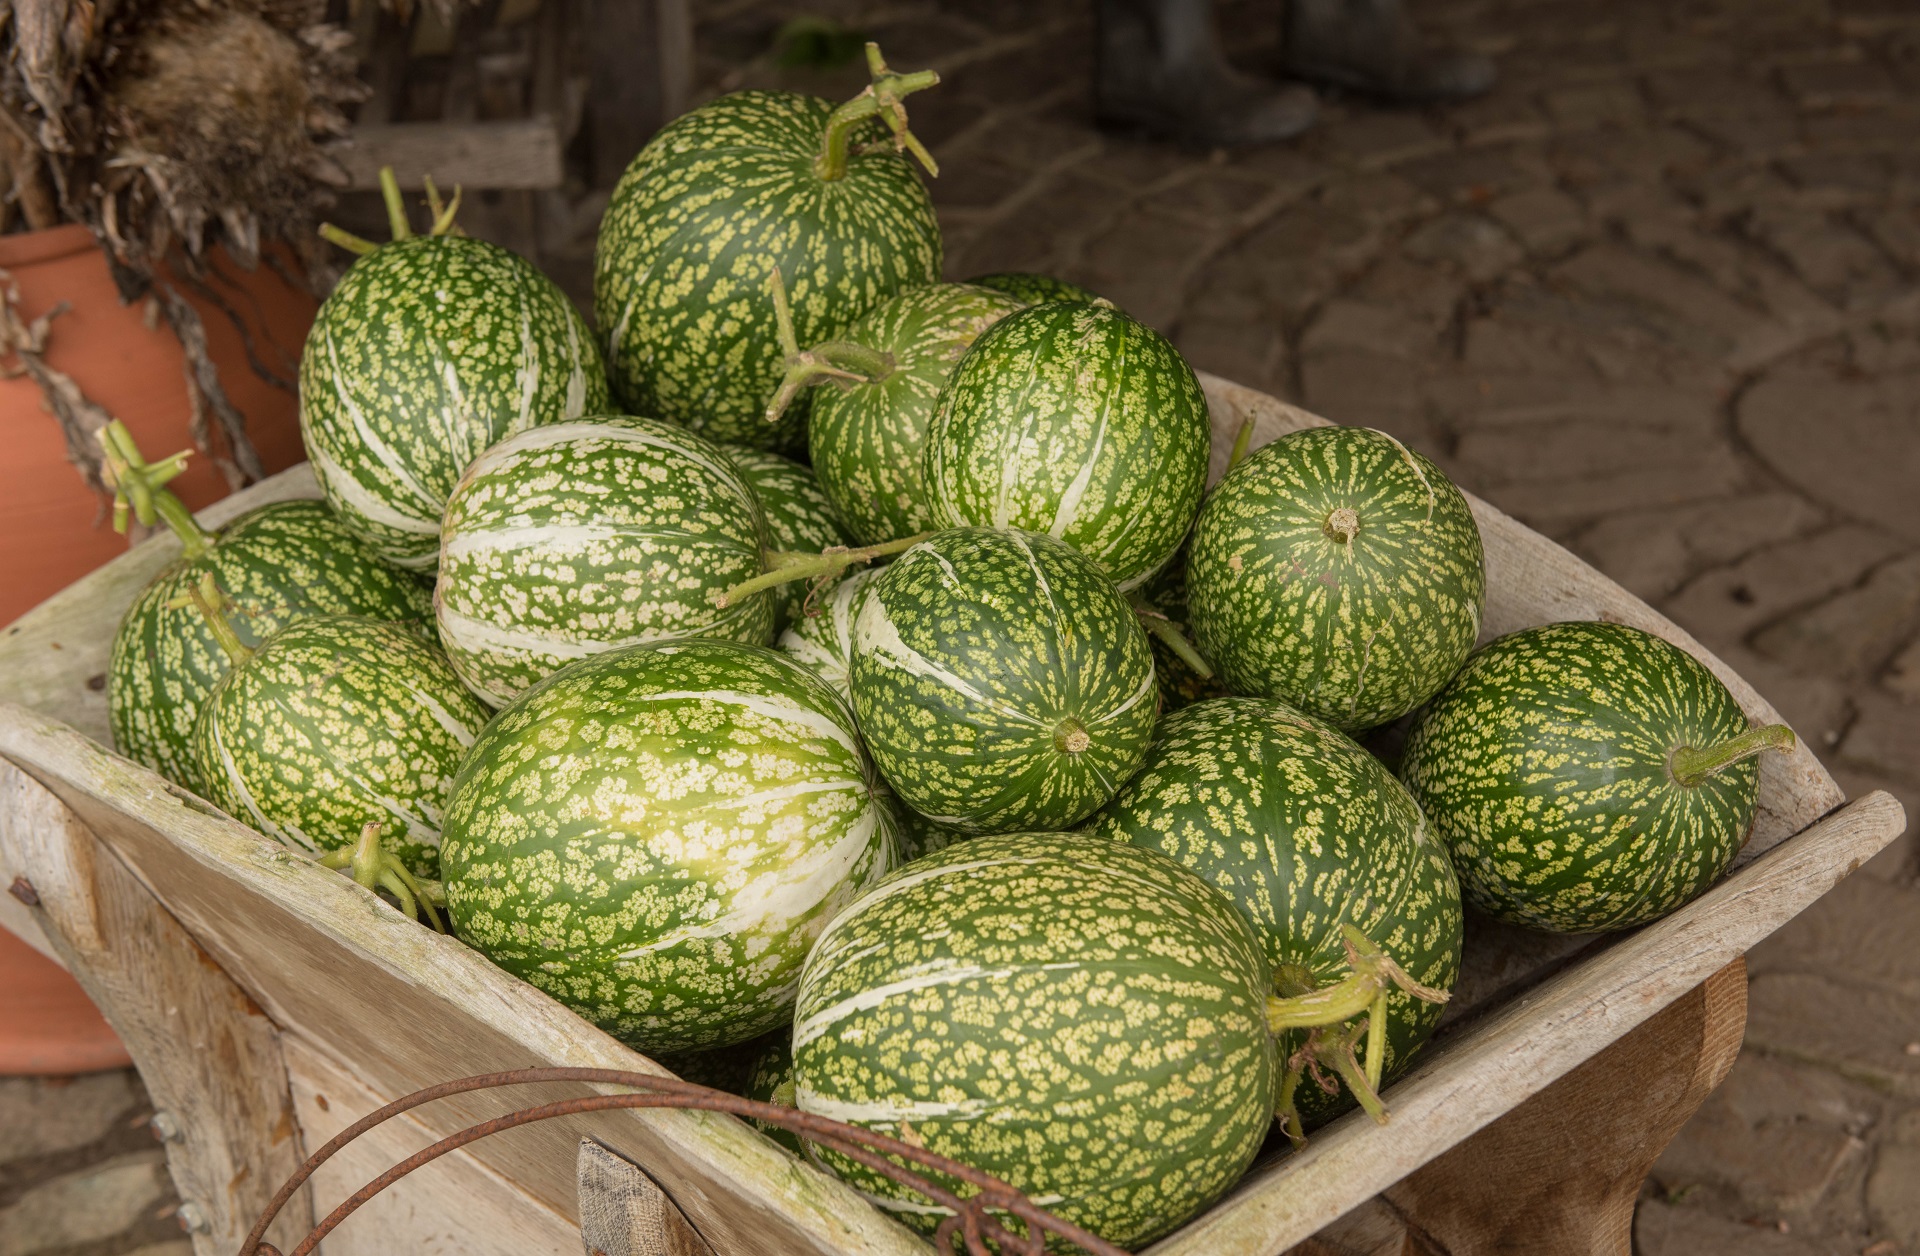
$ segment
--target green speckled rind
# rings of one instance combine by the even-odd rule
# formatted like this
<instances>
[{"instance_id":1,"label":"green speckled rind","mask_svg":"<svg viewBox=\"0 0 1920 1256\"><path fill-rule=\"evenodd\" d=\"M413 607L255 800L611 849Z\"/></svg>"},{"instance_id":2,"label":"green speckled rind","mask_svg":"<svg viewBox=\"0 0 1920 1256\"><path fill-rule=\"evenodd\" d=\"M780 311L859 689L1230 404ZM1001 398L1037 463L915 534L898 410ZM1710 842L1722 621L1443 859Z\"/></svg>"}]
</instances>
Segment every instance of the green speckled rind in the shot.
<instances>
[{"instance_id":1,"label":"green speckled rind","mask_svg":"<svg viewBox=\"0 0 1920 1256\"><path fill-rule=\"evenodd\" d=\"M449 499L434 606L441 640L461 677L487 701L500 706L567 662L615 647L684 636L714 636L763 646L772 640L773 599L761 593L722 610L713 604L720 593L762 572L763 517L749 482L720 448L676 425L638 418L604 417L539 428L506 440L478 458Z\"/></svg>"},{"instance_id":2,"label":"green speckled rind","mask_svg":"<svg viewBox=\"0 0 1920 1256\"><path fill-rule=\"evenodd\" d=\"M144 589L123 617L114 639L108 671L109 722L117 750L195 792L206 793L190 744L193 725L203 702L231 666L198 608L182 600L209 573L230 601L227 617L244 645L254 647L296 620L318 614L355 614L425 626L432 613L427 593L409 576L383 563L320 501L291 501L266 505L231 522L208 553L195 560L177 560Z\"/></svg>"},{"instance_id":3,"label":"green speckled rind","mask_svg":"<svg viewBox=\"0 0 1920 1256\"><path fill-rule=\"evenodd\" d=\"M291 847L324 852L353 844L366 823L380 820L386 847L420 877L439 877L440 828L453 775L490 714L464 689L438 649L404 626L353 616L326 616L301 620L272 637L249 662L231 671L207 700L194 727L193 749L210 798L231 814Z\"/></svg>"},{"instance_id":4,"label":"green speckled rind","mask_svg":"<svg viewBox=\"0 0 1920 1256\"><path fill-rule=\"evenodd\" d=\"M1196 702L1232 695L1217 673L1210 678L1203 678L1155 634L1148 633L1154 656L1163 716ZM1139 606L1160 613L1192 643L1186 581L1186 555L1184 547L1135 594Z\"/></svg>"},{"instance_id":5,"label":"green speckled rind","mask_svg":"<svg viewBox=\"0 0 1920 1256\"><path fill-rule=\"evenodd\" d=\"M609 395L597 342L567 297L528 261L502 248L470 237L444 236L398 240L355 262L323 305L308 336L300 370L300 418L306 449L327 499L359 536L391 562L429 570L438 555L440 522L448 495L466 467L485 449L512 433L608 409Z\"/></svg>"},{"instance_id":6,"label":"green speckled rind","mask_svg":"<svg viewBox=\"0 0 1920 1256\"><path fill-rule=\"evenodd\" d=\"M976 277L967 282L1006 293L1027 306L1059 301L1072 301L1091 303L1102 298L1084 287L1051 276L1026 272L997 272Z\"/></svg>"},{"instance_id":7,"label":"green speckled rind","mask_svg":"<svg viewBox=\"0 0 1920 1256\"><path fill-rule=\"evenodd\" d=\"M1271 974L1251 932L1232 906L1202 882L1155 852L1060 834L1013 834L961 843L902 868L832 923L809 958L795 1013L793 1051L797 1103L801 1109L901 1137L1005 1179L1042 1206L1123 1246L1133 1247L1174 1228L1219 1197L1245 1170L1272 1123L1277 1061L1263 1006ZM936 1206L842 1157L815 1148L811 1153L906 1222L929 1232L942 1215Z\"/></svg>"},{"instance_id":8,"label":"green speckled rind","mask_svg":"<svg viewBox=\"0 0 1920 1256\"><path fill-rule=\"evenodd\" d=\"M778 1093L785 1086L788 1092L784 1102L791 1105L791 1085L793 1078L790 1030L784 1029L775 1034L753 1062L745 1092L747 1098L768 1103L783 1102ZM796 1155L804 1155L801 1139L792 1132L756 1119L752 1124L770 1139Z\"/></svg>"},{"instance_id":9,"label":"green speckled rind","mask_svg":"<svg viewBox=\"0 0 1920 1256\"><path fill-rule=\"evenodd\" d=\"M1055 536L1091 556L1124 590L1142 582L1169 559L1184 539L1201 500L1212 438L1207 404L1191 367L1161 335L1112 307L1054 302L1012 314L982 334L960 362L940 397L927 439L925 473L935 525L1015 527Z\"/></svg>"},{"instance_id":10,"label":"green speckled rind","mask_svg":"<svg viewBox=\"0 0 1920 1256\"><path fill-rule=\"evenodd\" d=\"M809 439L810 456L821 483L861 545L876 544L925 532L934 526L924 480L924 448L937 397L963 354L989 326L1023 307L1017 299L970 284L936 284L907 290L869 311L833 338L893 355L893 371L872 383L827 384L813 389Z\"/></svg>"},{"instance_id":11,"label":"green speckled rind","mask_svg":"<svg viewBox=\"0 0 1920 1256\"><path fill-rule=\"evenodd\" d=\"M800 616L779 638L776 647L818 674L851 702L850 677L853 626L866 590L883 569L861 568L844 577L823 596L815 599L816 615Z\"/></svg>"},{"instance_id":12,"label":"green speckled rind","mask_svg":"<svg viewBox=\"0 0 1920 1256\"><path fill-rule=\"evenodd\" d=\"M818 553L832 546L852 545L852 540L812 470L779 455L739 446L726 446L725 451L750 486L762 510L766 528L766 546L769 551ZM778 586L771 594L775 610L775 634L784 631L801 616L811 587L807 581Z\"/></svg>"},{"instance_id":13,"label":"green speckled rind","mask_svg":"<svg viewBox=\"0 0 1920 1256\"><path fill-rule=\"evenodd\" d=\"M1691 789L1672 780L1666 762L1673 748L1712 746L1746 732L1750 723L1724 685L1687 653L1636 628L1605 623L1561 623L1508 634L1476 652L1445 690L1415 719L1400 771L1436 831L1450 845L1468 902L1499 919L1550 931L1584 933L1631 927L1665 915L1700 894L1724 872L1751 829L1758 770L1752 759L1732 765Z\"/></svg>"},{"instance_id":14,"label":"green speckled rind","mask_svg":"<svg viewBox=\"0 0 1920 1256\"><path fill-rule=\"evenodd\" d=\"M901 801L938 821L974 833L1068 827L1099 808L1137 768L1148 741L1157 704L1151 650L1131 606L1089 559L1057 540L1008 529L961 529L938 534L906 551L870 585L854 623L851 689L862 732L885 777ZM1088 744L1076 751L1065 747L1077 720Z\"/></svg>"},{"instance_id":15,"label":"green speckled rind","mask_svg":"<svg viewBox=\"0 0 1920 1256\"><path fill-rule=\"evenodd\" d=\"M1278 976L1293 983L1287 994L1338 981L1349 972L1340 926L1354 924L1421 983L1450 990L1459 973L1462 939L1461 891L1442 840L1430 833L1413 798L1381 763L1341 733L1272 699L1226 698L1197 703L1161 720L1142 770L1086 829L1090 835L1162 851L1228 895L1251 921ZM1443 1008L1395 990L1389 997L1388 1073L1401 1071L1438 1022ZM1311 1083L1298 1092L1303 1114L1311 1118L1351 1104L1344 1092L1336 1102Z\"/></svg>"},{"instance_id":16,"label":"green speckled rind","mask_svg":"<svg viewBox=\"0 0 1920 1256\"><path fill-rule=\"evenodd\" d=\"M891 809L897 849L901 863L909 862L969 838L970 834L954 826L940 823L914 810L889 792L882 796Z\"/></svg>"},{"instance_id":17,"label":"green speckled rind","mask_svg":"<svg viewBox=\"0 0 1920 1256\"><path fill-rule=\"evenodd\" d=\"M1481 538L1465 498L1432 462L1383 433L1362 427L1321 427L1290 433L1246 458L1210 495L1194 528L1187 568L1189 614L1198 648L1234 692L1281 699L1350 733L1397 719L1438 691L1473 648L1484 604L1485 578ZM1356 511L1359 531L1349 548L1326 530L1326 519L1340 507Z\"/></svg>"},{"instance_id":18,"label":"green speckled rind","mask_svg":"<svg viewBox=\"0 0 1920 1256\"><path fill-rule=\"evenodd\" d=\"M607 1031L648 1052L699 1049L746 1041L786 1021L804 957L822 927L894 862L886 812L873 801L874 777L844 702L810 672L769 649L710 639L618 649L566 667L499 713L461 767L447 815L442 855L450 914L461 939Z\"/></svg>"},{"instance_id":19,"label":"green speckled rind","mask_svg":"<svg viewBox=\"0 0 1920 1256\"><path fill-rule=\"evenodd\" d=\"M885 128L871 121L857 133L844 178L827 183L813 170L834 105L816 97L750 90L722 97L673 121L650 141L622 176L603 219L595 255L595 308L614 394L628 411L679 421L718 441L779 447L782 430L765 422L763 413L784 372L767 278L777 265L791 300L796 337L803 346L817 343L897 291L939 278L941 240L930 200L908 160L884 142Z\"/></svg>"}]
</instances>

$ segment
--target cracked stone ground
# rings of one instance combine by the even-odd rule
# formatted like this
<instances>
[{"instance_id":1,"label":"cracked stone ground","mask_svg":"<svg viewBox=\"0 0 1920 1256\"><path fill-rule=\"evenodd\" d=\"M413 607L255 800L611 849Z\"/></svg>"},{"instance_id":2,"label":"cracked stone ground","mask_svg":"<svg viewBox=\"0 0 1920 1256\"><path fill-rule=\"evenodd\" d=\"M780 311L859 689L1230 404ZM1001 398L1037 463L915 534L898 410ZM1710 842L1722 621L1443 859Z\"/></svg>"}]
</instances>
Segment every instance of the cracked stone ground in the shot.
<instances>
[{"instance_id":1,"label":"cracked stone ground","mask_svg":"<svg viewBox=\"0 0 1920 1256\"><path fill-rule=\"evenodd\" d=\"M774 84L844 96L858 73L775 71L761 58L779 22L800 12L828 13L879 38L896 66L940 68L946 83L912 102L913 119L945 168L935 187L954 277L1014 267L1054 272L1100 291L1169 334L1194 363L1345 422L1378 426L1419 445L1461 483L1566 545L1675 619L1753 681L1818 748L1849 794L1889 788L1920 814L1920 220L1920 8L1906 0L1690 0L1686 3L1412 0L1428 27L1499 57L1503 79L1491 97L1458 108L1400 112L1337 99L1300 141L1244 154L1199 154L1095 130L1089 115L1090 30L1087 0L957 0L871 4L712 0L698 6L702 82L711 90ZM1911 835L1751 955L1751 1025L1734 1073L1660 1161L1637 1218L1640 1256L1920 1256L1920 890ZM121 1074L50 1091L39 1081L0 1082L0 1248L13 1256L162 1256L152 1151L129 1131L144 1102ZM1228 4L1229 46L1251 68L1274 55L1277 0ZM578 287L591 232L540 250L550 269ZM117 1201L81 1233L67 1199Z\"/></svg>"}]
</instances>

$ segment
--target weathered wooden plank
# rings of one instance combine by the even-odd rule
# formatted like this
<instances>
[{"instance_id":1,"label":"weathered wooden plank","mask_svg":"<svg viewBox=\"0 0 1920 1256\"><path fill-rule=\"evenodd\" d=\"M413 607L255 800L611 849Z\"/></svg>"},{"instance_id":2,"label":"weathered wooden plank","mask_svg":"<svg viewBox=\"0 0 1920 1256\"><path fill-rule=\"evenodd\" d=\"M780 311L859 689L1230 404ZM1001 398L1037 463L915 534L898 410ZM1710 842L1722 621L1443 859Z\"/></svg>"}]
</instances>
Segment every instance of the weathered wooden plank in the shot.
<instances>
[{"instance_id":1,"label":"weathered wooden plank","mask_svg":"<svg viewBox=\"0 0 1920 1256\"><path fill-rule=\"evenodd\" d=\"M378 188L381 167L392 166L403 189L420 190L429 174L441 189L546 189L560 186L564 177L561 139L553 119L537 118L481 122L392 123L354 127L348 144L329 150L349 174L349 186L357 191Z\"/></svg>"},{"instance_id":2,"label":"weathered wooden plank","mask_svg":"<svg viewBox=\"0 0 1920 1256\"><path fill-rule=\"evenodd\" d=\"M461 944L415 924L348 880L273 842L53 721L17 707L0 705L0 753L49 786L183 923L201 945L282 1026L347 1061L377 1094L391 1098L454 1077L539 1064L659 1071L657 1067ZM595 1134L646 1167L726 1256L820 1253L925 1256L927 1246L832 1177L800 1163L734 1118L707 1113L621 1111L549 1122L474 1145L472 1156L558 1213L575 1217L574 1162L579 1138ZM500 1112L497 1100L482 1095L457 1097L423 1110L420 1123L443 1134ZM581 1088L526 1088L524 1103L581 1092Z\"/></svg>"},{"instance_id":3,"label":"weathered wooden plank","mask_svg":"<svg viewBox=\"0 0 1920 1256\"><path fill-rule=\"evenodd\" d=\"M1211 1256L1278 1251L1298 1242L1455 1146L1568 1073L1749 950L1892 841L1904 829L1904 811L1892 796L1879 791L1851 804L1765 854L1677 913L1646 927L1437 1045L1385 1097L1393 1119L1378 1127L1356 1112L1316 1134L1306 1151L1257 1169L1220 1205L1149 1251L1154 1256Z\"/></svg>"},{"instance_id":4,"label":"weathered wooden plank","mask_svg":"<svg viewBox=\"0 0 1920 1256\"><path fill-rule=\"evenodd\" d=\"M324 1256L392 1256L401 1248L410 1256L578 1256L581 1230L570 1219L465 1151L456 1151L405 1177L359 1209L322 1243ZM356 1120L395 1097L378 1094L354 1072L299 1035L289 1033L283 1041L295 1112L308 1155ZM336 1154L310 1179L314 1214L321 1218L372 1179L441 1136L408 1112L362 1136ZM502 1111L512 1099L499 1101Z\"/></svg>"},{"instance_id":5,"label":"weathered wooden plank","mask_svg":"<svg viewBox=\"0 0 1920 1256\"><path fill-rule=\"evenodd\" d=\"M164 1145L197 1256L233 1256L267 1200L302 1159L278 1034L274 1026L155 898L54 794L12 764L0 758L0 886L22 878L32 887L39 930L106 1017L139 1067L162 1124L174 1133ZM270 1235L285 1250L308 1226L307 1196L303 1193L289 1205L287 1220Z\"/></svg>"}]
</instances>

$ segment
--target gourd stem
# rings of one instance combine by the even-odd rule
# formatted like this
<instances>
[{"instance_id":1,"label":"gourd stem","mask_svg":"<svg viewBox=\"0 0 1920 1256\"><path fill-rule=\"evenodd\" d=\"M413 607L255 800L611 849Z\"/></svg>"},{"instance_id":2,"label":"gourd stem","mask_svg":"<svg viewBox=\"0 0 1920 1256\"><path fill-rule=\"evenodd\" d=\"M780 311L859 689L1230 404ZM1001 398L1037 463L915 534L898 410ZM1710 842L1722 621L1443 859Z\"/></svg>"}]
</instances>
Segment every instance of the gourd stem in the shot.
<instances>
[{"instance_id":1,"label":"gourd stem","mask_svg":"<svg viewBox=\"0 0 1920 1256\"><path fill-rule=\"evenodd\" d=\"M1227 470L1231 471L1244 459L1249 449L1255 421L1250 415L1240 425L1230 452Z\"/></svg>"},{"instance_id":2,"label":"gourd stem","mask_svg":"<svg viewBox=\"0 0 1920 1256\"><path fill-rule=\"evenodd\" d=\"M182 451L151 465L145 462L124 423L114 419L100 429L96 436L103 449L105 469L115 495L114 522L115 531L125 533L128 511L144 526L151 527L163 520L181 542L186 559L198 558L208 552L217 538L201 526L179 498L163 487L185 470L192 451Z\"/></svg>"},{"instance_id":3,"label":"gourd stem","mask_svg":"<svg viewBox=\"0 0 1920 1256\"><path fill-rule=\"evenodd\" d=\"M319 228L319 235L330 242L357 255L363 256L374 252L378 246L372 242L330 223L322 223Z\"/></svg>"},{"instance_id":4,"label":"gourd stem","mask_svg":"<svg viewBox=\"0 0 1920 1256\"><path fill-rule=\"evenodd\" d=\"M392 239L396 241L408 239L413 235L407 216L403 198L392 166L384 166L379 173L379 181L389 220Z\"/></svg>"},{"instance_id":5,"label":"gourd stem","mask_svg":"<svg viewBox=\"0 0 1920 1256\"><path fill-rule=\"evenodd\" d=\"M1163 613L1144 604L1136 603L1134 608L1145 629L1160 640L1191 670L1202 679L1212 679L1214 671L1182 631Z\"/></svg>"},{"instance_id":6,"label":"gourd stem","mask_svg":"<svg viewBox=\"0 0 1920 1256\"><path fill-rule=\"evenodd\" d=\"M850 139L858 123L879 114L893 132L896 149L910 150L932 176L939 174L936 161L909 129L903 101L907 95L939 83L938 73L929 70L903 75L895 74L887 67L876 43L866 44L866 56L873 81L859 95L838 107L828 119L822 149L815 160L815 172L823 181L838 181L847 173Z\"/></svg>"},{"instance_id":7,"label":"gourd stem","mask_svg":"<svg viewBox=\"0 0 1920 1256\"><path fill-rule=\"evenodd\" d=\"M1333 1034L1322 1045L1318 1054L1322 1062L1331 1066L1363 1109L1377 1125L1388 1124L1388 1113L1375 1086L1359 1065L1354 1048L1354 1036L1358 1027L1354 1031ZM1384 1040L1384 1035L1371 1025L1367 1031L1370 1039L1369 1056L1373 1053L1372 1041Z\"/></svg>"},{"instance_id":8,"label":"gourd stem","mask_svg":"<svg viewBox=\"0 0 1920 1256\"><path fill-rule=\"evenodd\" d=\"M889 376L898 364L891 353L849 341L826 341L804 351L799 350L791 316L791 310L781 272L776 268L769 274L768 287L775 307L776 331L785 359L786 373L765 413L768 422L775 422L781 417L802 389L829 378L866 383L878 382Z\"/></svg>"},{"instance_id":9,"label":"gourd stem","mask_svg":"<svg viewBox=\"0 0 1920 1256\"><path fill-rule=\"evenodd\" d=\"M1368 1024L1369 1028L1365 1069L1366 1078L1370 1086L1377 1092L1383 1077L1387 1035L1384 1031L1387 1021L1387 991L1384 987L1379 993L1368 1013ZM1372 1032L1376 1027L1383 1032Z\"/></svg>"},{"instance_id":10,"label":"gourd stem","mask_svg":"<svg viewBox=\"0 0 1920 1256\"><path fill-rule=\"evenodd\" d=\"M758 592L803 579L835 576L851 565L901 552L933 536L934 532L925 532L908 537L861 548L831 547L817 554L786 552L773 554L774 568L726 591L716 598L715 606L724 608Z\"/></svg>"},{"instance_id":11,"label":"gourd stem","mask_svg":"<svg viewBox=\"0 0 1920 1256\"><path fill-rule=\"evenodd\" d=\"M212 572L206 572L193 584L189 586L188 596L202 614L218 644L234 666L238 667L252 658L255 652L241 641L227 617L224 608L226 600Z\"/></svg>"},{"instance_id":12,"label":"gourd stem","mask_svg":"<svg viewBox=\"0 0 1920 1256\"><path fill-rule=\"evenodd\" d=\"M1792 750L1796 743L1795 734L1787 725L1775 724L1760 727L1715 745L1698 749L1686 746L1677 747L1670 752L1668 760L1670 774L1677 784L1687 788L1697 787L1715 774L1734 764L1770 749Z\"/></svg>"},{"instance_id":13,"label":"gourd stem","mask_svg":"<svg viewBox=\"0 0 1920 1256\"><path fill-rule=\"evenodd\" d=\"M436 237L458 232L455 222L461 199L462 187L456 183L452 198L443 205L437 188L430 175L423 175L423 182L433 220L429 234Z\"/></svg>"},{"instance_id":14,"label":"gourd stem","mask_svg":"<svg viewBox=\"0 0 1920 1256\"><path fill-rule=\"evenodd\" d=\"M395 900L402 913L414 919L424 915L434 931L444 933L446 929L436 909L433 898L397 857L387 850L381 836L380 821L369 821L364 825L354 844L328 852L319 858L320 866L347 873L358 884L369 890L386 890Z\"/></svg>"}]
</instances>

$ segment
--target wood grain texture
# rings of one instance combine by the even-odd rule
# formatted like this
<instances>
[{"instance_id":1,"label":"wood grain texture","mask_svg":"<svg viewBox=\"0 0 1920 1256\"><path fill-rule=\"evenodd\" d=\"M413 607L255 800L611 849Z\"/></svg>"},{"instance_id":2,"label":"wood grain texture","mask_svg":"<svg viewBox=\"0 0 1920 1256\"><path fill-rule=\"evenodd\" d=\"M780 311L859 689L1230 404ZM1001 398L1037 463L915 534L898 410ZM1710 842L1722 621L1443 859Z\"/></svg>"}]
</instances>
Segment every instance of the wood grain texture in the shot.
<instances>
[{"instance_id":1,"label":"wood grain texture","mask_svg":"<svg viewBox=\"0 0 1920 1256\"><path fill-rule=\"evenodd\" d=\"M459 943L408 921L374 896L43 716L0 704L0 754L48 784L179 919L219 965L282 1026L347 1061L377 1095L390 1099L449 1078L539 1064L660 1069ZM733 1117L704 1113L622 1111L548 1122L474 1145L472 1157L568 1219L575 1217L574 1157L579 1139L593 1133L646 1167L726 1256L784 1253L925 1254L927 1246L834 1178L798 1162ZM499 1098L482 1094L453 1098L422 1110L421 1124L440 1136L501 1112ZM515 1092L514 1103L536 1103L585 1091L557 1086Z\"/></svg>"},{"instance_id":2,"label":"wood grain texture","mask_svg":"<svg viewBox=\"0 0 1920 1256\"><path fill-rule=\"evenodd\" d=\"M1479 1133L1423 1167L1384 1194L1419 1237L1451 1256L1631 1256L1633 1214L1640 1187L1659 1155L1732 1067L1744 1035L1747 980L1744 958L1735 960L1659 1013Z\"/></svg>"},{"instance_id":3,"label":"wood grain texture","mask_svg":"<svg viewBox=\"0 0 1920 1256\"><path fill-rule=\"evenodd\" d=\"M43 936L109 1021L137 1064L157 1110L168 1114L181 1133L166 1143L168 1166L181 1199L196 1208L206 1224L191 1234L196 1256L232 1256L269 1198L302 1159L278 1034L271 1022L150 893L57 797L26 773L0 758L0 885L24 876L40 897L34 913ZM285 1250L309 1222L308 1196L300 1194L270 1237Z\"/></svg>"},{"instance_id":4,"label":"wood grain texture","mask_svg":"<svg viewBox=\"0 0 1920 1256\"><path fill-rule=\"evenodd\" d=\"M324 1256L393 1256L402 1235L407 1256L577 1256L581 1232L570 1218L526 1192L500 1173L462 1149L408 1175L363 1206L323 1241ZM365 1114L389 1102L349 1068L295 1033L282 1038L295 1112L308 1155ZM377 1175L442 1136L408 1112L361 1136L330 1159L310 1180L314 1215L321 1218ZM504 1097L495 1104L503 1112L513 1100Z\"/></svg>"},{"instance_id":5,"label":"wood grain texture","mask_svg":"<svg viewBox=\"0 0 1920 1256\"><path fill-rule=\"evenodd\" d=\"M563 181L562 139L556 121L543 117L496 121L446 121L355 126L350 142L333 153L347 172L352 190L379 188L379 170L392 166L404 190L419 190L429 175L440 188L464 187L465 191L558 188Z\"/></svg>"},{"instance_id":6,"label":"wood grain texture","mask_svg":"<svg viewBox=\"0 0 1920 1256\"><path fill-rule=\"evenodd\" d=\"M580 1209L580 1235L586 1256L714 1256L714 1252L681 1211L644 1170L595 1139L582 1139L576 1163Z\"/></svg>"},{"instance_id":7,"label":"wood grain texture","mask_svg":"<svg viewBox=\"0 0 1920 1256\"><path fill-rule=\"evenodd\" d=\"M1849 805L1730 876L1686 908L1633 934L1435 1044L1408 1075L1384 1093L1392 1121L1378 1127L1356 1112L1315 1134L1306 1151L1257 1166L1230 1196L1200 1219L1148 1250L1156 1256L1209 1256L1276 1251L1302 1241L1354 1207L1455 1146L1568 1073L1749 950L1892 841L1904 829L1904 811L1893 796L1879 791Z\"/></svg>"}]
</instances>

